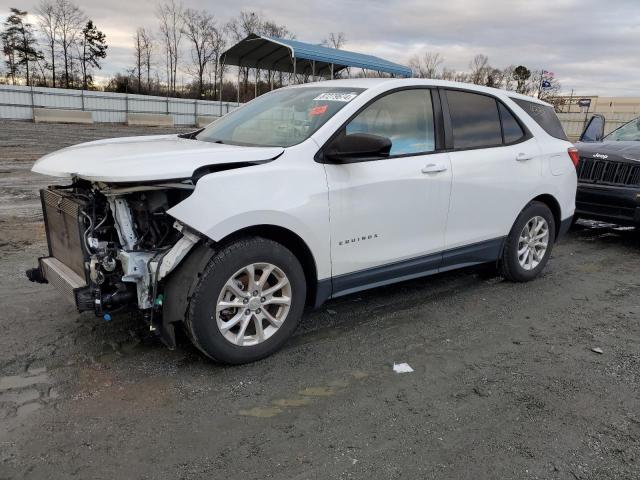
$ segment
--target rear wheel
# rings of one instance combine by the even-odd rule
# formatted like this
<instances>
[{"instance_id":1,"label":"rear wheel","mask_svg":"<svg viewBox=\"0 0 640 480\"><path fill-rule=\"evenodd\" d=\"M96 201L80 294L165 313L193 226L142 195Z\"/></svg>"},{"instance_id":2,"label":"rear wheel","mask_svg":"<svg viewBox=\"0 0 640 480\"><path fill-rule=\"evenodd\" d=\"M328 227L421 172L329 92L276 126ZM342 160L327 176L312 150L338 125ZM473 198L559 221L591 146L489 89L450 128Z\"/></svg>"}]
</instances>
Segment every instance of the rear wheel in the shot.
<instances>
[{"instance_id":1,"label":"rear wheel","mask_svg":"<svg viewBox=\"0 0 640 480\"><path fill-rule=\"evenodd\" d=\"M210 358L224 363L237 364L255 361L273 353L282 346L294 331L302 315L306 294L305 277L300 263L292 253L279 243L261 238L250 238L240 240L222 249L212 258L199 281L191 301L186 323L187 329L194 344Z\"/></svg>"},{"instance_id":2,"label":"rear wheel","mask_svg":"<svg viewBox=\"0 0 640 480\"><path fill-rule=\"evenodd\" d=\"M556 226L553 214L547 206L540 202L532 202L520 213L507 238L500 264L501 273L509 280L519 282L529 281L537 277L544 268L550 256L555 239Z\"/></svg>"}]
</instances>

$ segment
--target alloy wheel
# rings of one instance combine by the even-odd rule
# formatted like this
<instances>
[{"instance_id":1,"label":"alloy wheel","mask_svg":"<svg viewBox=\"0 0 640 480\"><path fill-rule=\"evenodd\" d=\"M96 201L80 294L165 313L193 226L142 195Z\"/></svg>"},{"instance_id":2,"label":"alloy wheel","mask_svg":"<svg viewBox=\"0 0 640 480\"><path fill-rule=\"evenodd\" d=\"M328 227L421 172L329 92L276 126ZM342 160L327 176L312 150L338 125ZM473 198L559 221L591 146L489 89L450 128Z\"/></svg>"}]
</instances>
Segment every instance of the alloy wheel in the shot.
<instances>
[{"instance_id":1,"label":"alloy wheel","mask_svg":"<svg viewBox=\"0 0 640 480\"><path fill-rule=\"evenodd\" d=\"M519 263L522 268L526 270L532 270L536 268L544 258L548 248L549 242L549 225L545 218L539 216L535 216L526 223L519 237L517 254Z\"/></svg>"},{"instance_id":2,"label":"alloy wheel","mask_svg":"<svg viewBox=\"0 0 640 480\"><path fill-rule=\"evenodd\" d=\"M285 273L275 265L268 263L254 263L244 267L231 276L224 285L218 299L216 306L216 320L219 330L228 341L237 346L252 346L262 343L276 333L285 321L290 310L292 298L291 291L291 285Z\"/></svg>"}]
</instances>

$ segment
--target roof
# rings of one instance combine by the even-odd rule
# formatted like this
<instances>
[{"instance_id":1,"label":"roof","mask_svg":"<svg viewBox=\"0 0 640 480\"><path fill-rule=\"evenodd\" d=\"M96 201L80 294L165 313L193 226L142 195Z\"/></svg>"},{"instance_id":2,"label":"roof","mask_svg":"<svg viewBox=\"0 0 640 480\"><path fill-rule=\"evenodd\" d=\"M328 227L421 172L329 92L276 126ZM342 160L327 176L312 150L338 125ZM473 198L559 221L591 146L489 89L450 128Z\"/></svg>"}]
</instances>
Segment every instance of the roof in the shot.
<instances>
[{"instance_id":1,"label":"roof","mask_svg":"<svg viewBox=\"0 0 640 480\"><path fill-rule=\"evenodd\" d=\"M251 34L247 37L221 54L220 61L226 65L233 65L245 67L268 69L292 73L294 69L294 58L296 64L295 69L297 73L314 73L318 76L330 76L332 64L334 73L350 66L354 67L383 72L403 77L408 77L412 75L411 69L405 66L391 62L375 56L326 47L321 45L307 43L295 40Z\"/></svg>"},{"instance_id":2,"label":"roof","mask_svg":"<svg viewBox=\"0 0 640 480\"><path fill-rule=\"evenodd\" d=\"M287 87L288 88L302 88L322 85L327 86L338 87L371 89L376 87L391 88L398 88L414 86L428 86L435 87L464 89L482 92L500 97L501 96L507 97L513 99L521 99L547 106L553 106L549 103L534 97L507 90L467 83L435 79L409 78L355 78L351 79L341 79L328 81L308 83Z\"/></svg>"}]
</instances>

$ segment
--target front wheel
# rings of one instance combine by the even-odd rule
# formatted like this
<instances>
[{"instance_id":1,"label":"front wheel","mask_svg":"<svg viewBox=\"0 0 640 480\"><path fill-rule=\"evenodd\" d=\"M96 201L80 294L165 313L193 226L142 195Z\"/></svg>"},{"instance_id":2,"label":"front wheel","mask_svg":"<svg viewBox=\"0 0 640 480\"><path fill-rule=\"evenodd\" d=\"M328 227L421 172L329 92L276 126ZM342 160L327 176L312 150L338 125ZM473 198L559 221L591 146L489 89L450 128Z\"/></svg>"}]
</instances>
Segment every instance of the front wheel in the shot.
<instances>
[{"instance_id":1,"label":"front wheel","mask_svg":"<svg viewBox=\"0 0 640 480\"><path fill-rule=\"evenodd\" d=\"M187 331L195 346L212 359L228 364L241 364L258 360L274 352L282 346L294 331L302 315L306 294L305 276L299 261L289 250L279 243L267 239L255 237L239 240L217 252L202 274L191 300L186 322Z\"/></svg>"},{"instance_id":2,"label":"front wheel","mask_svg":"<svg viewBox=\"0 0 640 480\"><path fill-rule=\"evenodd\" d=\"M533 201L525 207L516 220L507 238L500 263L501 272L506 279L517 282L525 282L536 278L544 268L549 259L555 239L556 226L553 214L547 206L541 202Z\"/></svg>"}]
</instances>

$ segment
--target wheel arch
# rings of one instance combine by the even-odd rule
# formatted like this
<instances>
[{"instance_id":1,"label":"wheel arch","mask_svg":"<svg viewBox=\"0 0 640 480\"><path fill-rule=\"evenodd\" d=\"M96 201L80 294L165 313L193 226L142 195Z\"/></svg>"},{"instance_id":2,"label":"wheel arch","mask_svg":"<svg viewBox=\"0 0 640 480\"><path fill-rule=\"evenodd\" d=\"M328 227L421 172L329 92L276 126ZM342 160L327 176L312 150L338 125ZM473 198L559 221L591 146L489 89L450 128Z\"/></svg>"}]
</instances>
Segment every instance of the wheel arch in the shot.
<instances>
[{"instance_id":1,"label":"wheel arch","mask_svg":"<svg viewBox=\"0 0 640 480\"><path fill-rule=\"evenodd\" d=\"M562 220L562 213L560 204L556 198L550 194L541 194L532 199L531 202L537 201L546 205L551 211L553 215L555 224L555 235L556 239L559 237L561 228Z\"/></svg>"},{"instance_id":2,"label":"wheel arch","mask_svg":"<svg viewBox=\"0 0 640 480\"><path fill-rule=\"evenodd\" d=\"M251 236L256 236L269 239L281 244L290 250L300 262L305 276L305 280L307 284L307 292L306 305L315 306L321 295L319 292L318 270L316 260L310 248L304 240L298 235L292 231L284 227L270 224L261 224L243 228L227 235L215 243L217 245L222 245L230 243L239 238Z\"/></svg>"}]
</instances>

